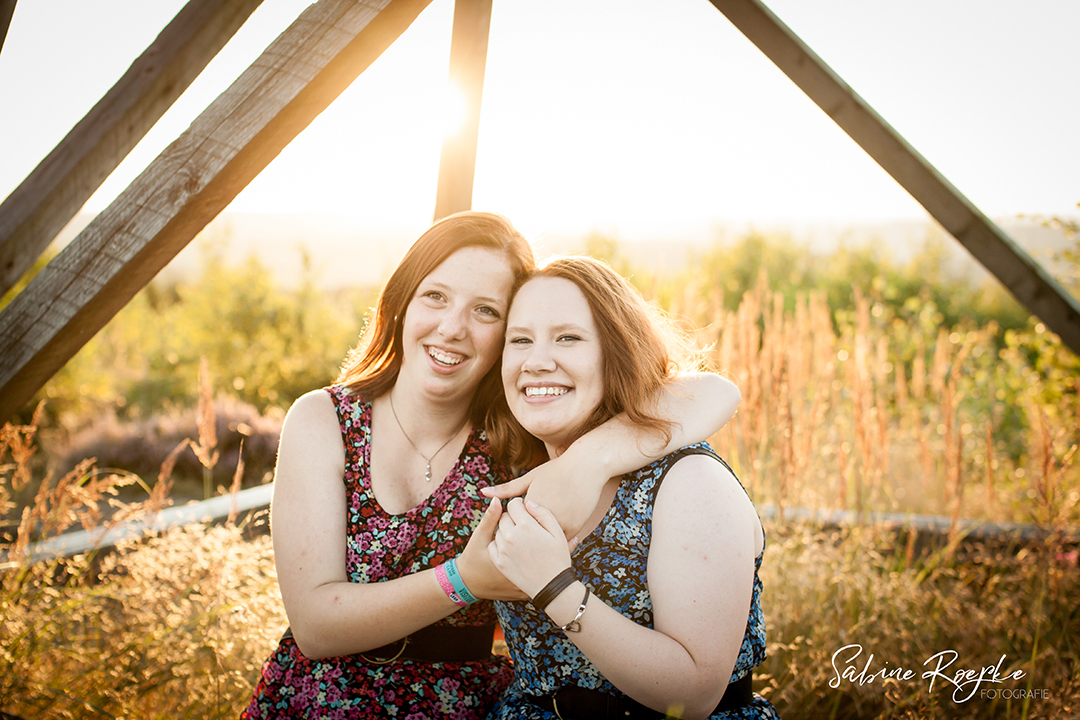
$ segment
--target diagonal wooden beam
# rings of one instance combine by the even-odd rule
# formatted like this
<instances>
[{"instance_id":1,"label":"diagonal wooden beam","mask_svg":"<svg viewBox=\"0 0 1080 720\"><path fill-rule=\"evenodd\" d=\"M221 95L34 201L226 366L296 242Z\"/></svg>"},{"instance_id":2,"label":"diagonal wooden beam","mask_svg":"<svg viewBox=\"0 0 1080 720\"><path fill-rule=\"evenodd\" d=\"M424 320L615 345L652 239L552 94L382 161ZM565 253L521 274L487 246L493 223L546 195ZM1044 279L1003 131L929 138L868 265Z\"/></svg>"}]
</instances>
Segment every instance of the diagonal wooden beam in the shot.
<instances>
[{"instance_id":1,"label":"diagonal wooden beam","mask_svg":"<svg viewBox=\"0 0 1080 720\"><path fill-rule=\"evenodd\" d=\"M901 185L1023 304L1061 338L1064 344L1080 356L1080 303L1001 229L980 211L892 128L777 17L758 0L709 0L722 13Z\"/></svg>"},{"instance_id":2,"label":"diagonal wooden beam","mask_svg":"<svg viewBox=\"0 0 1080 720\"><path fill-rule=\"evenodd\" d=\"M16 283L90 197L251 15L263 0L190 0L118 81L0 206L0 297Z\"/></svg>"},{"instance_id":3,"label":"diagonal wooden beam","mask_svg":"<svg viewBox=\"0 0 1080 720\"><path fill-rule=\"evenodd\" d=\"M101 328L321 112L411 24L431 0L322 0L309 8L221 95L104 211L0 313L0 423L8 418Z\"/></svg>"},{"instance_id":4,"label":"diagonal wooden beam","mask_svg":"<svg viewBox=\"0 0 1080 720\"><path fill-rule=\"evenodd\" d=\"M0 0L0 50L2 50L15 8L16 4L16 0Z\"/></svg>"},{"instance_id":5,"label":"diagonal wooden beam","mask_svg":"<svg viewBox=\"0 0 1080 720\"><path fill-rule=\"evenodd\" d=\"M455 5L449 66L449 78L453 87L461 93L464 104L464 114L460 126L444 138L441 152L434 219L438 220L450 214L471 209L482 97L493 0L455 0Z\"/></svg>"}]
</instances>

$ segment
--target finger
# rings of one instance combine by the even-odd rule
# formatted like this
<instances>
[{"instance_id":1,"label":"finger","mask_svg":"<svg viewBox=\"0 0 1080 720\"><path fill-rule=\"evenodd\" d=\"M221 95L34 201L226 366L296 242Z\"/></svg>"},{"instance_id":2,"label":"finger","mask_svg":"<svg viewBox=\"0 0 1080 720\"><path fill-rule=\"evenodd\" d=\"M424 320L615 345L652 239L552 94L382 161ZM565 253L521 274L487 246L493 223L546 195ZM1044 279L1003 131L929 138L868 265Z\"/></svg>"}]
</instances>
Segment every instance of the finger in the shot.
<instances>
[{"instance_id":1,"label":"finger","mask_svg":"<svg viewBox=\"0 0 1080 720\"><path fill-rule=\"evenodd\" d=\"M503 512L498 522L498 529L507 532L515 526L514 520L508 512Z\"/></svg>"},{"instance_id":2,"label":"finger","mask_svg":"<svg viewBox=\"0 0 1080 720\"><path fill-rule=\"evenodd\" d=\"M508 503L506 509L506 514L512 519L515 524L528 523L535 522L535 519L525 507L525 502L520 498L515 498Z\"/></svg>"},{"instance_id":3,"label":"finger","mask_svg":"<svg viewBox=\"0 0 1080 720\"><path fill-rule=\"evenodd\" d=\"M488 539L490 541L498 527L499 520L502 513L501 504L496 500L491 500L482 515L481 519L474 532L479 537Z\"/></svg>"},{"instance_id":4,"label":"finger","mask_svg":"<svg viewBox=\"0 0 1080 720\"><path fill-rule=\"evenodd\" d=\"M562 529L558 521L552 512L545 507L530 500L525 504L528 513L546 530L553 535L557 537L564 537Z\"/></svg>"},{"instance_id":5,"label":"finger","mask_svg":"<svg viewBox=\"0 0 1080 720\"><path fill-rule=\"evenodd\" d=\"M519 496L525 493L531 483L527 476L523 476L502 484L482 488L481 491L485 496L504 499Z\"/></svg>"}]
</instances>

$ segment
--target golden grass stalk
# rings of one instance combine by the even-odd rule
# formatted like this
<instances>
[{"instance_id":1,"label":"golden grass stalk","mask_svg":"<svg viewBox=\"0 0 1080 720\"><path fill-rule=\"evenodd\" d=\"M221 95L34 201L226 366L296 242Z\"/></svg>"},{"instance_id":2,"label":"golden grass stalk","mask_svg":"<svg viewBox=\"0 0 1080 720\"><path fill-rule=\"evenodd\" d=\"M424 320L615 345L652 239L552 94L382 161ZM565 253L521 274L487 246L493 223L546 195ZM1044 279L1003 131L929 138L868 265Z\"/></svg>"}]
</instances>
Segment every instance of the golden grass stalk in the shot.
<instances>
[{"instance_id":1,"label":"golden grass stalk","mask_svg":"<svg viewBox=\"0 0 1080 720\"><path fill-rule=\"evenodd\" d=\"M210 499L212 492L212 471L219 459L220 454L217 448L216 423L216 414L213 399L213 394L207 357L203 356L200 361L199 380L199 390L197 420L198 442L191 443L191 447L203 467L204 499Z\"/></svg>"}]
</instances>

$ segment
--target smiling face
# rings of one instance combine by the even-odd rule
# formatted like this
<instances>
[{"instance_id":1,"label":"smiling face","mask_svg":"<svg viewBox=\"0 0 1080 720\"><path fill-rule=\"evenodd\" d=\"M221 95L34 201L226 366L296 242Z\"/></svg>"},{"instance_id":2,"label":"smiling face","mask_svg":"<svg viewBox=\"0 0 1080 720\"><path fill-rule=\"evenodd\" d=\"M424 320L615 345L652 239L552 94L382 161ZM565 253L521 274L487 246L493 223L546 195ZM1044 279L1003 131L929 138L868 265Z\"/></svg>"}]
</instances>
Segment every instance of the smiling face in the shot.
<instances>
[{"instance_id":1,"label":"smiling face","mask_svg":"<svg viewBox=\"0 0 1080 720\"><path fill-rule=\"evenodd\" d=\"M573 281L556 277L537 277L524 284L515 296L508 319L502 366L503 385L509 409L526 430L544 442L550 455L555 456L573 441L582 426L602 401L604 390L602 345L590 307L584 295Z\"/></svg>"},{"instance_id":2,"label":"smiling face","mask_svg":"<svg viewBox=\"0 0 1080 720\"><path fill-rule=\"evenodd\" d=\"M403 379L432 399L469 402L484 376L497 360L503 343L506 312L514 275L505 252L472 245L454 252L421 281L406 308L402 328L402 359L399 379Z\"/></svg>"}]
</instances>

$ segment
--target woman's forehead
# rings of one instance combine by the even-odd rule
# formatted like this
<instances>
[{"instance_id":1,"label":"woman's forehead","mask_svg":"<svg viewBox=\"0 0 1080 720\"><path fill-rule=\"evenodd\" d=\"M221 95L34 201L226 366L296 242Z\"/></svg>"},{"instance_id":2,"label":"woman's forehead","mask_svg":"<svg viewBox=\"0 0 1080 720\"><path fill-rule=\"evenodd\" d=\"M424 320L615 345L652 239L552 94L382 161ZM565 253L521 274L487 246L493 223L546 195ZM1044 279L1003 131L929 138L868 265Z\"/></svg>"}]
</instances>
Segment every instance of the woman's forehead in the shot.
<instances>
[{"instance_id":1,"label":"woman's forehead","mask_svg":"<svg viewBox=\"0 0 1080 720\"><path fill-rule=\"evenodd\" d=\"M438 282L447 284L474 283L478 282L490 284L492 293L497 289L507 295L513 283L513 272L509 257L504 251L480 246L470 246L456 250L431 271L421 282Z\"/></svg>"},{"instance_id":2,"label":"woman's forehead","mask_svg":"<svg viewBox=\"0 0 1080 720\"><path fill-rule=\"evenodd\" d=\"M510 311L512 316L524 319L543 319L553 322L565 322L569 321L592 325L592 313L585 295L575 283L565 278L541 276L532 278L522 285L515 295Z\"/></svg>"}]
</instances>

